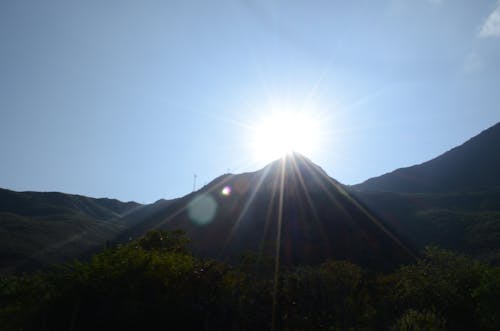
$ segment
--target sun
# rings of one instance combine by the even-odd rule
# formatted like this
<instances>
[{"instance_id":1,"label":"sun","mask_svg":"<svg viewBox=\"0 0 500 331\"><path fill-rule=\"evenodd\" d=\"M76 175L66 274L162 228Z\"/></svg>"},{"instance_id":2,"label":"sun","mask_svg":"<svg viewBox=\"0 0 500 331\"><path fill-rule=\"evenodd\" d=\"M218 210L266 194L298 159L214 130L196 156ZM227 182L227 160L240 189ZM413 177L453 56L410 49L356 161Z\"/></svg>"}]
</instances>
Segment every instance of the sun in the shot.
<instances>
[{"instance_id":1,"label":"sun","mask_svg":"<svg viewBox=\"0 0 500 331\"><path fill-rule=\"evenodd\" d=\"M320 121L316 119L313 114L302 111L274 111L262 119L260 123L255 127L253 141L252 143L255 156L258 162L270 162L293 152L297 152L306 155L310 156L318 146L320 131Z\"/></svg>"}]
</instances>

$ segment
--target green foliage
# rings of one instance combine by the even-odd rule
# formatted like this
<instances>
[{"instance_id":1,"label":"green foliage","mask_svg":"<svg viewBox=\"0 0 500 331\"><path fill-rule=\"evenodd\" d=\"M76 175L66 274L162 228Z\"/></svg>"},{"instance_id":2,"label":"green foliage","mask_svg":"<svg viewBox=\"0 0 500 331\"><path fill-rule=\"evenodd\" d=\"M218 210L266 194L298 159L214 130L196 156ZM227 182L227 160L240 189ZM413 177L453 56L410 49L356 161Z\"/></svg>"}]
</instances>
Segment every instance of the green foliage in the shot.
<instances>
[{"instance_id":1,"label":"green foliage","mask_svg":"<svg viewBox=\"0 0 500 331\"><path fill-rule=\"evenodd\" d=\"M182 230L165 231L159 230L151 230L143 237L138 240L138 245L142 248L146 250L168 251L173 252L179 253L183 253L187 254L189 252L188 247L190 240L185 236L185 232Z\"/></svg>"},{"instance_id":2,"label":"green foliage","mask_svg":"<svg viewBox=\"0 0 500 331\"><path fill-rule=\"evenodd\" d=\"M482 275L480 284L472 293L473 297L478 303L476 307L476 313L481 324L484 329L493 330L500 330L500 307L499 303L500 293L500 267L488 268Z\"/></svg>"},{"instance_id":3,"label":"green foliage","mask_svg":"<svg viewBox=\"0 0 500 331\"><path fill-rule=\"evenodd\" d=\"M304 267L298 268L284 275L281 287L282 289L281 296L280 311L283 322L283 327L290 330L319 329L334 329L345 330L354 325L358 329L368 327L373 310L370 301L370 297L363 271L358 266L345 262L330 261L318 267Z\"/></svg>"},{"instance_id":4,"label":"green foliage","mask_svg":"<svg viewBox=\"0 0 500 331\"><path fill-rule=\"evenodd\" d=\"M479 303L477 289L484 286L484 274L489 272L490 267L463 256L431 247L426 249L423 257L415 264L400 268L392 277L390 292L392 296L393 303L399 310L414 309L421 311L431 310L436 312L447 319L449 327L454 330L469 330L476 329L480 322L476 313Z\"/></svg>"},{"instance_id":5,"label":"green foliage","mask_svg":"<svg viewBox=\"0 0 500 331\"><path fill-rule=\"evenodd\" d=\"M125 228L125 223L118 219L120 215L130 211L137 207L137 203L123 203L116 200L106 199L95 199L82 196L51 192L42 193L38 192L16 192L0 189L0 274L5 275L20 272L32 271L93 252L100 251L107 240L113 238Z\"/></svg>"},{"instance_id":6,"label":"green foliage","mask_svg":"<svg viewBox=\"0 0 500 331\"><path fill-rule=\"evenodd\" d=\"M34 316L41 310L45 309L47 302L49 302L55 292L54 285L46 280L46 278L40 274L35 274L28 277L0 277L0 326L2 330L20 330L24 326L34 325Z\"/></svg>"},{"instance_id":7,"label":"green foliage","mask_svg":"<svg viewBox=\"0 0 500 331\"><path fill-rule=\"evenodd\" d=\"M0 278L0 330L91 330L95 329L126 330L156 329L160 326L176 330L266 330L272 328L273 312L273 290L277 288L275 330L498 330L500 325L498 301L500 294L500 270L459 255L434 248L427 249L417 263L403 267L388 275L375 274L348 262L330 261L318 266L296 267L281 270L276 285L267 260L248 255L243 257L241 265L233 266L210 260L199 260L188 253L187 241L181 232L154 231L139 240L101 252L85 263L78 262L58 267L49 272L17 277ZM265 268L257 268L262 259Z\"/></svg>"},{"instance_id":8,"label":"green foliage","mask_svg":"<svg viewBox=\"0 0 500 331\"><path fill-rule=\"evenodd\" d=\"M440 318L433 312L428 311L422 312L410 309L400 318L396 322L391 328L391 331L446 331L445 323L444 319Z\"/></svg>"},{"instance_id":9,"label":"green foliage","mask_svg":"<svg viewBox=\"0 0 500 331\"><path fill-rule=\"evenodd\" d=\"M500 265L500 187L492 187L481 191L468 191L433 193L416 193L370 192L356 191L352 193L365 204L369 209L378 214L387 215L385 219L397 234L410 241L416 246L420 248L430 245L434 245L466 254L493 264Z\"/></svg>"}]
</instances>

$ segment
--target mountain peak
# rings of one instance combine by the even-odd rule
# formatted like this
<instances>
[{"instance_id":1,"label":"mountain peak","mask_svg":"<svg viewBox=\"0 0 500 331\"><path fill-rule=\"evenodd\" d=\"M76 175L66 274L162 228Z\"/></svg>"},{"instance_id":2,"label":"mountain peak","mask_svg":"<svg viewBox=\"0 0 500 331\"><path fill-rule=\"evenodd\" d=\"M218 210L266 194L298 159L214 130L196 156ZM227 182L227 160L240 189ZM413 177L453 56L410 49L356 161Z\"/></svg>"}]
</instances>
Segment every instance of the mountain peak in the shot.
<instances>
[{"instance_id":1,"label":"mountain peak","mask_svg":"<svg viewBox=\"0 0 500 331\"><path fill-rule=\"evenodd\" d=\"M278 172L285 171L285 175L290 176L295 175L306 172L316 172L318 177L319 176L325 179L333 180L333 178L330 178L324 170L318 165L302 154L298 152L293 151L288 153L280 158L272 162L263 168L261 171L274 173Z\"/></svg>"},{"instance_id":2,"label":"mountain peak","mask_svg":"<svg viewBox=\"0 0 500 331\"><path fill-rule=\"evenodd\" d=\"M286 163L296 161L300 161L305 160L303 161L313 162L311 161L301 153L294 151L292 151L287 153L275 160L269 163L268 166L275 164L281 164L284 162Z\"/></svg>"},{"instance_id":3,"label":"mountain peak","mask_svg":"<svg viewBox=\"0 0 500 331\"><path fill-rule=\"evenodd\" d=\"M157 211L144 222L138 222L133 231L125 233L124 238L140 236L150 228L183 229L193 241L194 251L201 256L228 259L249 250L273 257L280 255L280 261L285 264L317 264L329 259L347 260L367 266L384 269L408 261L412 255L408 248L385 228L383 223L362 206L344 190L344 186L328 176L320 167L301 154L294 152L276 160L257 172L221 176L201 189Z\"/></svg>"}]
</instances>

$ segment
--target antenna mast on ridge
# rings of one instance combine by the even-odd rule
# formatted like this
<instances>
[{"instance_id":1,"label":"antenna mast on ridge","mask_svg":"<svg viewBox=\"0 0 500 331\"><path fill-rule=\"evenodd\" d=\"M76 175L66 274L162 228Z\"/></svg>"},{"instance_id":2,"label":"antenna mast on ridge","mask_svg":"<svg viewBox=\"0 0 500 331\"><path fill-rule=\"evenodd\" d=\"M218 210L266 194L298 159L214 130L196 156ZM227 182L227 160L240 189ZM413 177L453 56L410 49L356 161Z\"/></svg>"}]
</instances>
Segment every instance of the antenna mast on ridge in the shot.
<instances>
[{"instance_id":1,"label":"antenna mast on ridge","mask_svg":"<svg viewBox=\"0 0 500 331\"><path fill-rule=\"evenodd\" d=\"M194 174L193 187L193 193L196 189L196 182L197 176L198 175Z\"/></svg>"}]
</instances>

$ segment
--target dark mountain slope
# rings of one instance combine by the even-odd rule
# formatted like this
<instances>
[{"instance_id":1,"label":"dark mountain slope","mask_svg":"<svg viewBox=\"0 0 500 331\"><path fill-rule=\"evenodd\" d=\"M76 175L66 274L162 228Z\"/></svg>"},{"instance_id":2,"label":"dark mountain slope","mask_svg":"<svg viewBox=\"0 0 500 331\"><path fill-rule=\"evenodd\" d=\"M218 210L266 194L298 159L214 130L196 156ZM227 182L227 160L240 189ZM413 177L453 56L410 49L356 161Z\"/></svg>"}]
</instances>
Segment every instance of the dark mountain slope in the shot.
<instances>
[{"instance_id":1,"label":"dark mountain slope","mask_svg":"<svg viewBox=\"0 0 500 331\"><path fill-rule=\"evenodd\" d=\"M0 188L0 212L6 212L26 216L38 216L54 214L77 213L93 218L100 219L107 219L119 217L123 214L140 205L134 202L129 202L125 203L115 199L102 198L98 199L77 195L66 194L57 192L17 192Z\"/></svg>"},{"instance_id":2,"label":"dark mountain slope","mask_svg":"<svg viewBox=\"0 0 500 331\"><path fill-rule=\"evenodd\" d=\"M500 186L500 122L461 145L449 151L430 161L410 167L399 169L379 177L372 178L360 184L352 186L357 190L385 191L407 193L420 193L483 190L490 187Z\"/></svg>"},{"instance_id":3,"label":"dark mountain slope","mask_svg":"<svg viewBox=\"0 0 500 331\"><path fill-rule=\"evenodd\" d=\"M454 193L405 193L365 191L352 192L355 196L385 220L397 234L406 238L415 246L421 248L428 245L434 245L468 254L495 264L500 264L500 188L492 188L488 190Z\"/></svg>"},{"instance_id":4,"label":"dark mountain slope","mask_svg":"<svg viewBox=\"0 0 500 331\"><path fill-rule=\"evenodd\" d=\"M382 223L345 192L342 185L325 174L319 167L300 155L292 155L271 164L257 172L238 175L226 175L219 177L199 191L170 203L163 208L159 208L120 236L121 240L135 238L154 228L167 229L185 229L193 242L195 253L209 257L230 258L248 250L274 256L279 246L281 262L288 264L316 264L328 259L342 259L379 269L389 268L412 259L412 254Z\"/></svg>"},{"instance_id":5,"label":"dark mountain slope","mask_svg":"<svg viewBox=\"0 0 500 331\"><path fill-rule=\"evenodd\" d=\"M428 162L408 168L400 169L388 174L368 180L361 184L350 187L350 192L390 224L398 234L407 238L419 248L432 244L466 253L500 265L500 122L458 147Z\"/></svg>"},{"instance_id":6,"label":"dark mountain slope","mask_svg":"<svg viewBox=\"0 0 500 331\"><path fill-rule=\"evenodd\" d=\"M0 273L8 273L14 271L32 270L53 263L65 261L104 247L107 241L113 237L125 227L118 219L136 208L140 205L133 202L125 203L111 199L95 199L82 196L51 192L47 193L33 192L16 192L8 190L0 189Z\"/></svg>"}]
</instances>

